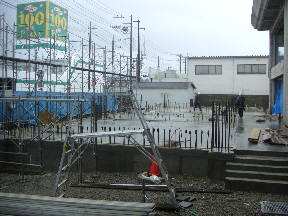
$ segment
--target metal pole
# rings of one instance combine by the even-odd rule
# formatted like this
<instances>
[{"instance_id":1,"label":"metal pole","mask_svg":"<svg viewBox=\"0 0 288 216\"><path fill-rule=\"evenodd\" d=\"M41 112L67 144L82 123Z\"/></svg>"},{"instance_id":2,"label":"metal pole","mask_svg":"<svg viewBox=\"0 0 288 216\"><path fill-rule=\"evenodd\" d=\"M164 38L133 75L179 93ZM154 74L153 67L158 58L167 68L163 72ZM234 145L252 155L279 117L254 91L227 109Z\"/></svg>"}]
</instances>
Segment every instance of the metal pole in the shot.
<instances>
[{"instance_id":1,"label":"metal pole","mask_svg":"<svg viewBox=\"0 0 288 216\"><path fill-rule=\"evenodd\" d=\"M92 43L91 38L92 37L91 33L92 35L91 30L92 30L91 25L91 21L89 24L89 65L88 80L88 91L90 91L90 70L91 56L91 48L92 44L90 43Z\"/></svg>"},{"instance_id":2,"label":"metal pole","mask_svg":"<svg viewBox=\"0 0 288 216\"><path fill-rule=\"evenodd\" d=\"M52 81L51 83L52 79L52 69L51 71L52 63L51 65L52 61L52 40L51 35L51 31L50 29L49 40L49 89L50 95L49 95L51 98L52 86Z\"/></svg>"},{"instance_id":3,"label":"metal pole","mask_svg":"<svg viewBox=\"0 0 288 216\"><path fill-rule=\"evenodd\" d=\"M94 104L93 108L94 126L94 132L97 132L97 126L98 128L97 122L97 118L98 118L97 114L96 105L96 94L95 90L96 84L95 70L96 64L96 45L94 42L93 53L93 70L94 68L93 76L93 106ZM94 140L95 144L93 146L93 156L95 160L95 175L97 175L97 146L98 140L96 137Z\"/></svg>"},{"instance_id":4,"label":"metal pole","mask_svg":"<svg viewBox=\"0 0 288 216\"><path fill-rule=\"evenodd\" d=\"M13 61L12 64L13 77L12 86L13 93L15 93L16 89L16 85L15 74L16 74L15 69L15 61ZM15 57L15 24L14 22L13 29L13 34L12 38L13 36L12 53L14 59ZM0 27L1 29L1 24Z\"/></svg>"},{"instance_id":5,"label":"metal pole","mask_svg":"<svg viewBox=\"0 0 288 216\"><path fill-rule=\"evenodd\" d=\"M132 59L133 61L132 57L133 59L132 53L133 55L132 51L133 35L133 25L132 14L130 17L130 80L129 78L130 84L130 91L132 91Z\"/></svg>"},{"instance_id":6,"label":"metal pole","mask_svg":"<svg viewBox=\"0 0 288 216\"><path fill-rule=\"evenodd\" d=\"M104 117L107 118L107 112L106 114L107 110L106 111L107 107L107 94L106 96L107 92L107 78L106 74L107 68L107 61L106 57L107 57L106 47L105 45L103 52L104 61L103 65L104 69L103 67L104 71L104 79L103 94L104 92L103 97L104 95L103 100L102 102L104 106Z\"/></svg>"},{"instance_id":7,"label":"metal pole","mask_svg":"<svg viewBox=\"0 0 288 216\"><path fill-rule=\"evenodd\" d=\"M8 56L8 33L9 35L8 27L8 23L5 28L6 35L6 39L4 40L6 40L5 45L5 56ZM8 88L6 87L8 87L7 83L9 82L7 82L8 76L8 70L7 63L5 60L5 78L4 76L5 80L5 85L6 89L5 87L6 91ZM3 48L4 50L4 47Z\"/></svg>"},{"instance_id":8,"label":"metal pole","mask_svg":"<svg viewBox=\"0 0 288 216\"><path fill-rule=\"evenodd\" d=\"M136 75L137 79L137 82L140 82L140 32L139 32L140 30L139 26L140 22L138 19L137 23L138 33L138 47L137 62L137 77Z\"/></svg>"},{"instance_id":9,"label":"metal pole","mask_svg":"<svg viewBox=\"0 0 288 216\"><path fill-rule=\"evenodd\" d=\"M120 76L119 88L120 87L119 89L120 93L120 108L118 109L121 113L122 109L122 76ZM122 74L122 56L120 55L119 70L120 75Z\"/></svg>"},{"instance_id":10,"label":"metal pole","mask_svg":"<svg viewBox=\"0 0 288 216\"><path fill-rule=\"evenodd\" d=\"M84 95L84 73L83 69L84 65L84 48L83 39L82 37L81 44L81 87L82 99Z\"/></svg>"},{"instance_id":11,"label":"metal pole","mask_svg":"<svg viewBox=\"0 0 288 216\"><path fill-rule=\"evenodd\" d=\"M211 120L212 124L212 128L211 141L211 151L214 147L214 123L215 119L214 112L214 107L215 105L213 101L212 103L212 119Z\"/></svg>"},{"instance_id":12,"label":"metal pole","mask_svg":"<svg viewBox=\"0 0 288 216\"><path fill-rule=\"evenodd\" d=\"M180 59L180 66L179 64L180 68L178 69L180 69L180 73L181 75L182 67L181 69L182 63L182 55L180 53L179 57Z\"/></svg>"}]
</instances>

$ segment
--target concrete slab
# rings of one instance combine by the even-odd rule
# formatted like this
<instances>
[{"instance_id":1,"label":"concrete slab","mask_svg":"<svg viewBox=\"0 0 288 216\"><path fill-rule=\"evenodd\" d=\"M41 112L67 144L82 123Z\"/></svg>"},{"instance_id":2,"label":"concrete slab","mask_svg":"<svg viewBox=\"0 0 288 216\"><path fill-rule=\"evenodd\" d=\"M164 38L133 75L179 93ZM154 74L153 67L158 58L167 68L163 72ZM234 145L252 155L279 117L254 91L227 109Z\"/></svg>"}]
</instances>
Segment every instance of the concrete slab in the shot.
<instances>
[{"instance_id":1,"label":"concrete slab","mask_svg":"<svg viewBox=\"0 0 288 216\"><path fill-rule=\"evenodd\" d=\"M237 122L236 120L236 125L234 138L232 143L235 143L237 149L242 150L246 150L267 151L288 152L288 146L274 145L268 144L263 142L262 137L263 133L265 133L265 128L270 128L279 129L279 124L277 120L275 121L267 120L264 122L257 122L258 117L256 116L263 115L264 115L264 113L256 112L245 112L243 118L238 118ZM248 138L253 128L260 128L262 132L261 131L260 139L258 144L249 143Z\"/></svg>"}]
</instances>

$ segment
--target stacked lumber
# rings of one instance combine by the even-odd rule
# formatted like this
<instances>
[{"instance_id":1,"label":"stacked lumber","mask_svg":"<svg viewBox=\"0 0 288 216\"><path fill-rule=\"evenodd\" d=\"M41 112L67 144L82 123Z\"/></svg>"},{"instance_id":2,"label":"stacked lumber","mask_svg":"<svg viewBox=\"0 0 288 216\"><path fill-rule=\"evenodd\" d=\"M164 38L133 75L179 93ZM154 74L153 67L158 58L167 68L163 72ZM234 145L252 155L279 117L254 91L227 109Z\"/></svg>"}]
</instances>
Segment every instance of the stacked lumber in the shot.
<instances>
[{"instance_id":1,"label":"stacked lumber","mask_svg":"<svg viewBox=\"0 0 288 216\"><path fill-rule=\"evenodd\" d=\"M267 132L263 135L263 142L270 144L283 145L288 145L288 139L287 141L288 135L288 134L284 134L286 133L281 129L272 129L268 128L264 130Z\"/></svg>"}]
</instances>

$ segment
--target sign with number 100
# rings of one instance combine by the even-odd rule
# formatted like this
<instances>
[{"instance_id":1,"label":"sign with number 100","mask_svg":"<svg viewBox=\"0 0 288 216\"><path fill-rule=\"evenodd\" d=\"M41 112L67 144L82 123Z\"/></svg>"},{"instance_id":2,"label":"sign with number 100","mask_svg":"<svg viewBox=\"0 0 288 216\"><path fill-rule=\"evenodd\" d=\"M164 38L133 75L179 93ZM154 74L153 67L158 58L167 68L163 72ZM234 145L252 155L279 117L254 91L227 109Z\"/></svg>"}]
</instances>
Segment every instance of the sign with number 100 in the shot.
<instances>
[{"instance_id":1,"label":"sign with number 100","mask_svg":"<svg viewBox=\"0 0 288 216\"><path fill-rule=\"evenodd\" d=\"M21 40L22 39L26 39L49 38L63 41L66 39L68 26L68 11L64 8L57 5L47 0L47 1L34 2L21 4L17 4L17 39Z\"/></svg>"}]
</instances>

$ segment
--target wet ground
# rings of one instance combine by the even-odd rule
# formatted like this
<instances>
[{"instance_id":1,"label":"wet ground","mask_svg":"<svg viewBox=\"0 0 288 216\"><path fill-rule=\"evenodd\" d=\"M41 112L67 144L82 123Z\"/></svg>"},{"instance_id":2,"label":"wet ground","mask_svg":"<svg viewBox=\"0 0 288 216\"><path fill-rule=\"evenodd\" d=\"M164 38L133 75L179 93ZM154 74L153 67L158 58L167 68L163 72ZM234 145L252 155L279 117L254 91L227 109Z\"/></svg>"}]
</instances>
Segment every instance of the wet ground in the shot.
<instances>
[{"instance_id":1,"label":"wet ground","mask_svg":"<svg viewBox=\"0 0 288 216\"><path fill-rule=\"evenodd\" d=\"M163 146L168 147L170 143L175 143L176 141L178 147L187 148L210 149L211 143L211 123L208 118L211 118L211 109L207 108L203 108L202 113L201 111L188 108L179 108L181 109L169 108L171 109L144 111L144 116L155 138L155 141L158 146ZM127 113L109 114L107 119L101 119L97 121L97 131L133 130L143 128L136 114L137 113ZM57 124L45 131L45 127L41 128L24 128L19 131L14 130L12 131L6 131L5 138L16 138L20 136L26 139L37 136L39 131L44 131L41 136L46 138L50 141L65 140L67 123L63 122L62 124ZM107 143L114 144L127 144L129 143L127 138L111 137L106 137L97 140L98 144L103 144ZM84 133L94 132L94 128L91 127L91 117L85 117L82 122ZM72 133L79 133L80 121L75 119L71 121ZM147 140L142 138L142 134L134 137L140 144L148 144ZM233 137L233 130L231 130L231 137Z\"/></svg>"},{"instance_id":2,"label":"wet ground","mask_svg":"<svg viewBox=\"0 0 288 216\"><path fill-rule=\"evenodd\" d=\"M208 120L211 118L211 109L205 108L201 111L188 108L171 108L159 110L144 111L144 116L155 138L155 141L158 146L163 146L168 147L172 143L177 143L177 147L188 148L206 149L211 150L211 121ZM229 147L243 150L280 151L288 151L288 146L279 146L263 143L260 137L259 144L252 144L247 141L253 127L261 128L263 134L266 128L279 128L278 121L267 120L264 122L256 122L257 119L265 114L261 112L249 111L251 112L244 112L243 118L236 117L235 124L231 124L230 133L230 138ZM97 121L97 131L131 130L143 128L142 127L136 113L127 113L109 114L107 119L101 119ZM51 141L61 140L64 141L66 136L66 125L63 123L50 128L41 135ZM105 143L126 145L130 143L127 138L111 137L106 137L97 140L100 145ZM37 136L38 128L25 128L20 131L22 137L27 138ZM83 133L95 132L91 125L91 118L87 117L83 119ZM73 133L78 133L80 126L79 120L74 119L71 124ZM136 135L135 138L138 143L148 145L147 140L141 135ZM16 131L6 131L5 137L15 138L20 134ZM223 130L224 136L228 137L228 125L224 125ZM229 149L220 149L220 151L225 152ZM220 130L222 122L220 119ZM219 149L213 149L214 152ZM228 139L227 146L228 148Z\"/></svg>"},{"instance_id":3,"label":"wet ground","mask_svg":"<svg viewBox=\"0 0 288 216\"><path fill-rule=\"evenodd\" d=\"M265 113L257 112L245 112L243 118L238 118L238 121L236 121L235 135L234 140L233 140L237 148L237 149L244 150L248 150L269 151L282 151L288 152L288 145L275 145L264 143L262 139L262 135L265 133L265 129L268 128L279 129L279 124L278 120L270 120L266 118L265 122L256 122L256 120L260 118L262 119L264 114ZM260 139L258 144L249 143L248 138L253 128L260 128L261 130L261 134ZM288 131L287 129L287 133L288 135Z\"/></svg>"}]
</instances>

